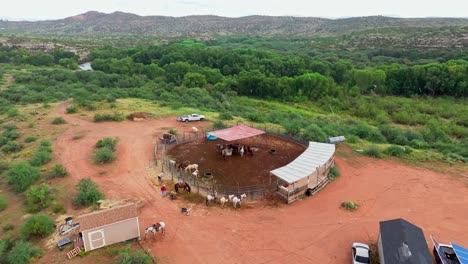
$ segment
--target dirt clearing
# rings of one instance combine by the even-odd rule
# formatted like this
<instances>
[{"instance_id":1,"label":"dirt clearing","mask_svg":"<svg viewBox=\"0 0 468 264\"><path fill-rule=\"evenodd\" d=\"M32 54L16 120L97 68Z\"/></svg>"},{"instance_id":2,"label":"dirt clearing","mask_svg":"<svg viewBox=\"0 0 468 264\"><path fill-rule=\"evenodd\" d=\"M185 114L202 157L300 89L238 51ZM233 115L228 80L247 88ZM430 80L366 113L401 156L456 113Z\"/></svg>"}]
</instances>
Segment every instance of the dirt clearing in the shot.
<instances>
[{"instance_id":1,"label":"dirt clearing","mask_svg":"<svg viewBox=\"0 0 468 264\"><path fill-rule=\"evenodd\" d=\"M140 230L158 221L167 222L166 233L157 235L155 240L149 238L140 243L162 263L350 263L350 243L357 241L362 242L377 241L379 221L402 217L421 227L427 240L432 233L440 242L456 242L468 246L468 226L466 222L468 215L468 188L465 180L424 169L399 164L395 162L354 156L337 158L336 162L342 175L316 195L289 205L282 205L278 207L268 207L260 203L247 204L250 209L219 208L219 206L191 205L179 200L172 201L161 197L158 186L153 183L160 167L155 167L153 161L153 145L168 127L175 127L179 132L188 131L193 124L176 123L175 118L152 119L140 122L94 123L64 114L66 104L62 104L55 112L73 125L54 142L54 152L70 173L69 181L74 184L81 178L91 177L105 193L107 199L135 199L143 205L140 211ZM92 163L91 156L95 142L104 137L119 137L116 162L105 166L98 166ZM343 200L355 200L360 206L356 212L349 212L338 208ZM180 213L180 207L192 207L190 217ZM78 139L72 139L84 131L86 135ZM196 123L197 127L206 126L207 122ZM54 264L63 259L53 259ZM85 261L92 263L90 256Z\"/></svg>"}]
</instances>

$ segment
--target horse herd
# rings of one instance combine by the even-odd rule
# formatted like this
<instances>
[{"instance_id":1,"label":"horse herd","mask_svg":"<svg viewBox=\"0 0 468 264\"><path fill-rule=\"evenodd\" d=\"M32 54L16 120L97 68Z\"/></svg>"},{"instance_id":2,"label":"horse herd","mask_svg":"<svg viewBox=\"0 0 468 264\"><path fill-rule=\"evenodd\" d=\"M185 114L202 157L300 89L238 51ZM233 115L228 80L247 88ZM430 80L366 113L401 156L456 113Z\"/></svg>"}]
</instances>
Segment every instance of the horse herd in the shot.
<instances>
[{"instance_id":1,"label":"horse herd","mask_svg":"<svg viewBox=\"0 0 468 264\"><path fill-rule=\"evenodd\" d=\"M220 202L222 209L226 203L228 204L232 202L234 208L237 208L237 205L241 206L241 201L247 197L248 196L244 193L240 195L232 195L234 194L228 195L220 196L219 201ZM217 199L218 199L216 190L213 194L208 194L205 199L205 203L207 207L210 203L216 203Z\"/></svg>"},{"instance_id":2,"label":"horse herd","mask_svg":"<svg viewBox=\"0 0 468 264\"><path fill-rule=\"evenodd\" d=\"M234 154L238 154L242 157L246 154L250 154L252 157L254 151L258 149L256 148L242 145L238 144L216 144L216 151L221 154L225 161L227 156L231 156Z\"/></svg>"}]
</instances>

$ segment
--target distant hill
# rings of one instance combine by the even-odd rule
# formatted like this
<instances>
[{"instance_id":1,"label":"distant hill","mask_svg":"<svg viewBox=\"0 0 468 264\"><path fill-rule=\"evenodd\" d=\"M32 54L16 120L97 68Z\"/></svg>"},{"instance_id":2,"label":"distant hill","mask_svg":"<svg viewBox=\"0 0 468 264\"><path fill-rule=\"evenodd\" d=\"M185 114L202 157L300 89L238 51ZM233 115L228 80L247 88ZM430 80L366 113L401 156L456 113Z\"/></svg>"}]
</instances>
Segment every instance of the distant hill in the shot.
<instances>
[{"instance_id":1,"label":"distant hill","mask_svg":"<svg viewBox=\"0 0 468 264\"><path fill-rule=\"evenodd\" d=\"M140 35L170 37L201 36L220 36L239 35L262 36L311 36L337 34L343 34L383 28L429 28L468 27L468 19L462 18L395 18L378 16L368 17L359 17L340 19L330 19L310 17L289 17L251 16L236 18L231 18L215 16L195 16L177 17L155 16L139 16L134 14L119 12L108 14L91 11L86 13L58 20L29 22L25 21L0 21L0 32L11 33L42 35Z\"/></svg>"}]
</instances>

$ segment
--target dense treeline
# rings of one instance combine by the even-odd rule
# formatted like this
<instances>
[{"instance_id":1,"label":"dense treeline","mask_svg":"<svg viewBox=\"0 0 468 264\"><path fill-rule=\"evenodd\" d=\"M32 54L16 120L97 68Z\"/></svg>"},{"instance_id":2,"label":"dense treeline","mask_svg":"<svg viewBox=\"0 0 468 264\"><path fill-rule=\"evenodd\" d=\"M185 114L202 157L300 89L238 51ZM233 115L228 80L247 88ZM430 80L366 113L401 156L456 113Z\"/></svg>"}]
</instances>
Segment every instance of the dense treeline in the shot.
<instances>
[{"instance_id":1,"label":"dense treeline","mask_svg":"<svg viewBox=\"0 0 468 264\"><path fill-rule=\"evenodd\" d=\"M91 55L93 68L105 72L132 75L144 75L150 79L161 78L177 85L205 88L212 85L223 90L232 90L240 95L287 100L300 98L314 100L328 95L377 93L383 95L400 95L407 96L418 95L443 96L468 96L468 61L460 60L411 66L396 64L374 68L357 69L351 61L343 60L332 61L312 59L308 57L288 56L269 51L249 49L231 49L212 47L206 47L200 43L186 41L168 46L156 46L140 48L118 49L109 47L95 51Z\"/></svg>"},{"instance_id":2,"label":"dense treeline","mask_svg":"<svg viewBox=\"0 0 468 264\"><path fill-rule=\"evenodd\" d=\"M390 65L378 68L356 69L350 61L338 61L334 63L297 57L289 57L268 51L242 49L236 50L206 47L195 42L184 42L162 47L145 47L118 49L109 47L97 50L91 54L95 71L74 71L55 65L51 67L27 67L28 71L14 71L14 85L0 91L0 112L12 116L18 115L18 111L11 105L64 100L72 97L78 106L93 110L97 101L115 102L118 98L141 98L158 101L175 108L188 107L220 112L220 117L238 116L254 122L266 122L281 125L289 135L312 140L324 141L326 137L342 135L380 144L385 143L405 146L417 149L433 149L455 160L466 160L468 156L468 123L465 99L441 98L436 95L447 94L466 96L467 61L457 61L410 66L404 65ZM377 96L373 94L434 95L425 99ZM269 101L255 100L251 97L274 99ZM311 111L320 113L311 115Z\"/></svg>"},{"instance_id":3,"label":"dense treeline","mask_svg":"<svg viewBox=\"0 0 468 264\"><path fill-rule=\"evenodd\" d=\"M15 65L24 64L29 64L37 66L51 66L57 64L70 69L78 69L78 62L77 64L78 57L75 53L58 49L54 49L51 53L41 52L30 52L24 49L19 49L3 47L0 47L0 63L6 63Z\"/></svg>"}]
</instances>

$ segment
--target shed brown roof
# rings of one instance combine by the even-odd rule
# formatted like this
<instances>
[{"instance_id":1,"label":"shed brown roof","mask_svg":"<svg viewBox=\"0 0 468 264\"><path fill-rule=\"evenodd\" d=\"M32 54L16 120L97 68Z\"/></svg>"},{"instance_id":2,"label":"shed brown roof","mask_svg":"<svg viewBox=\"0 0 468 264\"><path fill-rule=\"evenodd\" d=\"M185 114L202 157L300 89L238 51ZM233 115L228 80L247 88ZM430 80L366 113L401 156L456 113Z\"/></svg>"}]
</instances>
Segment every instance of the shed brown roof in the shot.
<instances>
[{"instance_id":1,"label":"shed brown roof","mask_svg":"<svg viewBox=\"0 0 468 264\"><path fill-rule=\"evenodd\" d=\"M98 227L106 225L125 220L130 218L134 218L138 216L135 204L131 203L126 205L118 206L112 208L83 215L79 216L77 221L80 225L80 230L83 231L89 230Z\"/></svg>"}]
</instances>

